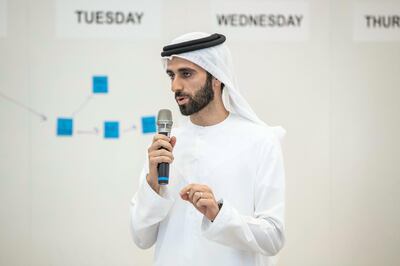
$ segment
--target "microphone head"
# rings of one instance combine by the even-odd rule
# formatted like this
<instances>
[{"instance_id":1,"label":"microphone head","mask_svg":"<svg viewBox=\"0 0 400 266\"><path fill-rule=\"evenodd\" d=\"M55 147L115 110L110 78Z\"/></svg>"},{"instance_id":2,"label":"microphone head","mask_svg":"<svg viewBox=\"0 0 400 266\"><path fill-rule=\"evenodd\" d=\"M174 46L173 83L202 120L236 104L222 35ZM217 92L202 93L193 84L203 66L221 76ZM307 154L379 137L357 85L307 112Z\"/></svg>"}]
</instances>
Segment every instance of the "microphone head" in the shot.
<instances>
[{"instance_id":1,"label":"microphone head","mask_svg":"<svg viewBox=\"0 0 400 266\"><path fill-rule=\"evenodd\" d=\"M168 109L160 109L158 113L157 122L158 128L158 132L163 133L161 132L169 133L171 132L172 124L173 124L172 117L172 112Z\"/></svg>"}]
</instances>

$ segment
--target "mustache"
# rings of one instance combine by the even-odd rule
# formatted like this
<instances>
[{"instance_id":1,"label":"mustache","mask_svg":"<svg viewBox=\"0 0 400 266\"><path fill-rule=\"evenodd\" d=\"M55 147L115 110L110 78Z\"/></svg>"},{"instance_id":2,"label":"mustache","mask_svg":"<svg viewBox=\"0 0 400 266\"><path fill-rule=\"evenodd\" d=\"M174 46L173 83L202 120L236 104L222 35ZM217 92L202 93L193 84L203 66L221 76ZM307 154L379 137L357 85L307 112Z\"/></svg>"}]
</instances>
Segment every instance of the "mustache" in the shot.
<instances>
[{"instance_id":1,"label":"mustache","mask_svg":"<svg viewBox=\"0 0 400 266\"><path fill-rule=\"evenodd\" d=\"M190 99L190 95L184 93L180 91L176 91L178 92L175 92L175 98L180 97L189 97Z\"/></svg>"}]
</instances>

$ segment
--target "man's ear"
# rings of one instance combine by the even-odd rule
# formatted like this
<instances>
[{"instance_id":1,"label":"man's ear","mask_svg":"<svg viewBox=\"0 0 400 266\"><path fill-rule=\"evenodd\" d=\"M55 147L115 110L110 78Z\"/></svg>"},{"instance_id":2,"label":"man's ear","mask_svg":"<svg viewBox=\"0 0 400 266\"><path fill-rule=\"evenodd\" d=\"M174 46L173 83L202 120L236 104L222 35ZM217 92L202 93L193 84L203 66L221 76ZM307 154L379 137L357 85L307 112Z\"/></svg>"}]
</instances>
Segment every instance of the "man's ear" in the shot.
<instances>
[{"instance_id":1,"label":"man's ear","mask_svg":"<svg viewBox=\"0 0 400 266\"><path fill-rule=\"evenodd\" d=\"M213 88L220 89L221 87L221 82L217 79L214 77L213 76L212 82Z\"/></svg>"}]
</instances>

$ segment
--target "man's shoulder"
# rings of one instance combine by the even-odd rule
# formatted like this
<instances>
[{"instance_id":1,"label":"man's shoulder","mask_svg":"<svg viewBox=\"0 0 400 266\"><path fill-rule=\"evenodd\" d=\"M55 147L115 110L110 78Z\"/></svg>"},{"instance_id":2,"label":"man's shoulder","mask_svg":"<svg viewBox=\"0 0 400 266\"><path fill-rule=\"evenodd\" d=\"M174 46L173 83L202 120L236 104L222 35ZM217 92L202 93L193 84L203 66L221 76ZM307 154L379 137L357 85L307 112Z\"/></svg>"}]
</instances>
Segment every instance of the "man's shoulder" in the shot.
<instances>
[{"instance_id":1,"label":"man's shoulder","mask_svg":"<svg viewBox=\"0 0 400 266\"><path fill-rule=\"evenodd\" d=\"M276 136L274 132L271 127L253 122L237 115L235 115L232 120L233 126L234 124L235 132L237 133L238 137L242 137L256 142L275 142L276 140Z\"/></svg>"}]
</instances>

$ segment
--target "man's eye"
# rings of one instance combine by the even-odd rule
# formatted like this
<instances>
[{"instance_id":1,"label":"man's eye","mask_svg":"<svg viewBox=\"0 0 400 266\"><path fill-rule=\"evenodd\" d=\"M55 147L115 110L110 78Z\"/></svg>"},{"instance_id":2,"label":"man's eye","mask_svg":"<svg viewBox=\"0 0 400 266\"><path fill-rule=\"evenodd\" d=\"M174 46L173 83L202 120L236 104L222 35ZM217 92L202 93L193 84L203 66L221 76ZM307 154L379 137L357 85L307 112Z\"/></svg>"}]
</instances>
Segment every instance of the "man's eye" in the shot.
<instances>
[{"instance_id":1,"label":"man's eye","mask_svg":"<svg viewBox=\"0 0 400 266\"><path fill-rule=\"evenodd\" d=\"M169 75L169 76L172 81L174 79L174 75L172 74Z\"/></svg>"},{"instance_id":2,"label":"man's eye","mask_svg":"<svg viewBox=\"0 0 400 266\"><path fill-rule=\"evenodd\" d=\"M191 72L183 72L182 75L186 78L190 77L191 76Z\"/></svg>"}]
</instances>

